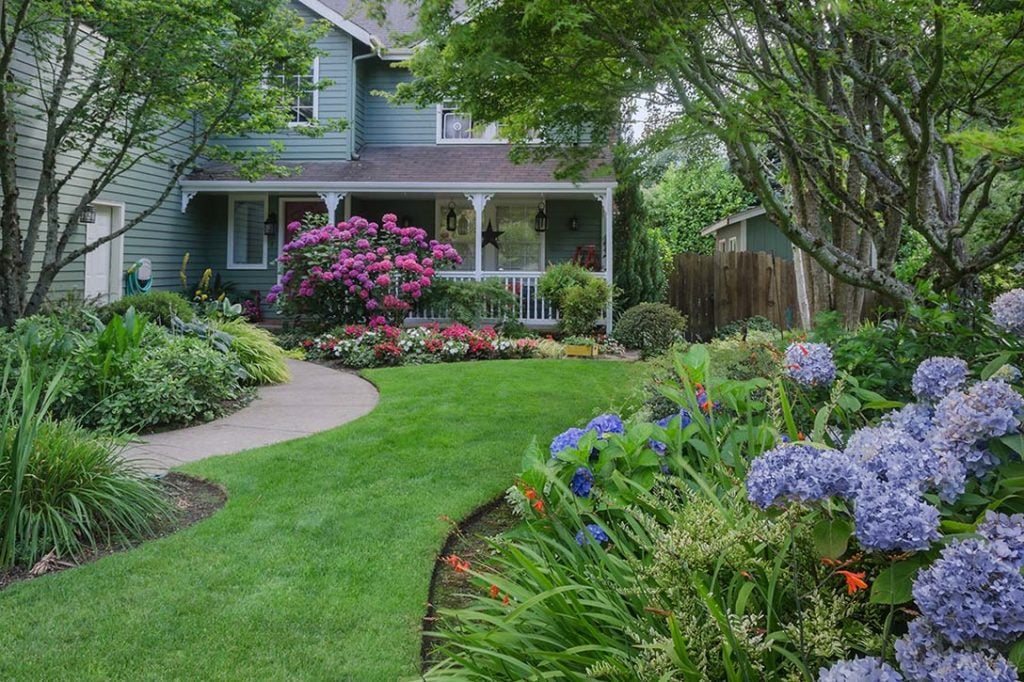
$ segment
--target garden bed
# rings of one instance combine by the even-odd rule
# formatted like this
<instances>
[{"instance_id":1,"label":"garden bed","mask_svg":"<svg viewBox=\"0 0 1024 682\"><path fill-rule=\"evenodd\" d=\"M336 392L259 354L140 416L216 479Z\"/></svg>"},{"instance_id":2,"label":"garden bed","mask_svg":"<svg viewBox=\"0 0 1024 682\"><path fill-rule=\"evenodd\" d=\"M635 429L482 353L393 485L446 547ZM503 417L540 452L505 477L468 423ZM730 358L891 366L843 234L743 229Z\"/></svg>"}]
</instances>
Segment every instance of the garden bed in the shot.
<instances>
[{"instance_id":1,"label":"garden bed","mask_svg":"<svg viewBox=\"0 0 1024 682\"><path fill-rule=\"evenodd\" d=\"M174 515L153 534L139 542L102 545L71 559L45 559L34 567L18 566L6 571L0 571L0 592L15 583L33 579L93 562L108 555L132 549L139 544L167 536L189 527L209 517L224 506L228 496L220 486L198 478L175 472L170 472L160 480L162 486L174 509Z\"/></svg>"}]
</instances>

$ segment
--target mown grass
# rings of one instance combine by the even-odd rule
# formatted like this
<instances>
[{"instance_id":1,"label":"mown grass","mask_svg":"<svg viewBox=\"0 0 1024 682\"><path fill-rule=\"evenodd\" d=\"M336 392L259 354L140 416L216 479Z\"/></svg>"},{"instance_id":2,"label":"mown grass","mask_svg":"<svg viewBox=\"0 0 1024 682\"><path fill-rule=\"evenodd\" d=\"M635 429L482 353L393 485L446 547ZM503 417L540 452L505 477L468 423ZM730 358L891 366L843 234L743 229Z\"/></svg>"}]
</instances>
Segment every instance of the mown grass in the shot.
<instances>
[{"instance_id":1,"label":"mown grass","mask_svg":"<svg viewBox=\"0 0 1024 682\"><path fill-rule=\"evenodd\" d=\"M416 675L419 662L419 634L434 557L450 527L443 518L460 519L510 485L522 451L535 435L543 440L621 401L633 390L639 367L618 362L512 361L375 370L366 374L381 390L381 402L372 414L335 430L300 440L191 464L182 470L221 483L229 493L227 507L210 519L178 534L86 566L0 591L0 679L396 680ZM310 410L331 396L310 395Z\"/></svg>"}]
</instances>

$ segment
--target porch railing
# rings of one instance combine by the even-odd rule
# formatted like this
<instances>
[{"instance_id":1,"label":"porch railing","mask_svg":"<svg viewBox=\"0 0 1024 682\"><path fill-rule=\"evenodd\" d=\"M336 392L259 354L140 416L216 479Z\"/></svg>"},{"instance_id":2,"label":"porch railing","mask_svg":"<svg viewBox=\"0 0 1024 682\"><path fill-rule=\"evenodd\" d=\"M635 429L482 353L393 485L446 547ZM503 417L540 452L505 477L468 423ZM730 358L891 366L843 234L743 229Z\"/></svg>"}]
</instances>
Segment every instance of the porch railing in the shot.
<instances>
[{"instance_id":1,"label":"porch railing","mask_svg":"<svg viewBox=\"0 0 1024 682\"><path fill-rule=\"evenodd\" d=\"M516 271L485 271L480 274L480 281L494 279L500 281L506 289L514 294L518 300L518 316L520 321L527 325L538 326L554 325L559 318L551 303L540 296L537 289L542 272ZM447 311L439 307L424 305L414 310L409 321L413 322L446 319ZM438 276L455 281L477 281L476 273L458 272L441 272ZM494 318L498 316L498 310L488 311L488 317ZM597 276L604 277L604 273L593 273Z\"/></svg>"}]
</instances>

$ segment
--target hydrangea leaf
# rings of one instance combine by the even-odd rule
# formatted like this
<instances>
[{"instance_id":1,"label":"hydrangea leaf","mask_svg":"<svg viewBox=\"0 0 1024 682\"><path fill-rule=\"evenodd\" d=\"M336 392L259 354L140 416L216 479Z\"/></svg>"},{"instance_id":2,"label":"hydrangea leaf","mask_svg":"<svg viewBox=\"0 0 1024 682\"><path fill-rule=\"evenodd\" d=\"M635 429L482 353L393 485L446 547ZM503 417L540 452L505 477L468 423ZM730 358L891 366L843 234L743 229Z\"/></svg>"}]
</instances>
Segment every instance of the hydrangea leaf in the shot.
<instances>
[{"instance_id":1,"label":"hydrangea leaf","mask_svg":"<svg viewBox=\"0 0 1024 682\"><path fill-rule=\"evenodd\" d=\"M850 521L843 519L822 519L814 526L812 535L815 549L820 556L831 559L838 559L846 552L855 527Z\"/></svg>"},{"instance_id":2,"label":"hydrangea leaf","mask_svg":"<svg viewBox=\"0 0 1024 682\"><path fill-rule=\"evenodd\" d=\"M1013 353L1001 353L984 367L981 371L980 376L981 380L986 380L990 378L1002 367L1011 361L1013 357Z\"/></svg>"},{"instance_id":3,"label":"hydrangea leaf","mask_svg":"<svg viewBox=\"0 0 1024 682\"><path fill-rule=\"evenodd\" d=\"M1009 650L1007 658L1018 670L1024 669L1024 639L1022 639L1013 644Z\"/></svg>"},{"instance_id":4,"label":"hydrangea leaf","mask_svg":"<svg viewBox=\"0 0 1024 682\"><path fill-rule=\"evenodd\" d=\"M895 563L881 572L875 580L871 589L870 602L878 604L902 604L913 600L912 589L914 579L920 567L920 559L911 559Z\"/></svg>"}]
</instances>

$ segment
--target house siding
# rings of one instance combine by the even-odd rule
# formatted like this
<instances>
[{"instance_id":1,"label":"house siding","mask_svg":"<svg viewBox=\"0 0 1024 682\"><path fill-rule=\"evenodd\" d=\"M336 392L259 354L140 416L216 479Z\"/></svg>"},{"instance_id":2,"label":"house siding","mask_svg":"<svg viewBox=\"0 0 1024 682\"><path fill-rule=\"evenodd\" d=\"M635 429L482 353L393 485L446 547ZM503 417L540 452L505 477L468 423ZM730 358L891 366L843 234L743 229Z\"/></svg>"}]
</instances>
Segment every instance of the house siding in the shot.
<instances>
[{"instance_id":1,"label":"house siding","mask_svg":"<svg viewBox=\"0 0 1024 682\"><path fill-rule=\"evenodd\" d=\"M787 260L792 260L793 256L791 243L765 215L760 215L747 220L746 250L754 252L768 252Z\"/></svg>"},{"instance_id":2,"label":"house siding","mask_svg":"<svg viewBox=\"0 0 1024 682\"><path fill-rule=\"evenodd\" d=\"M573 260L578 246L594 246L600 259L602 239L602 207L597 201L551 200L546 203L546 213L548 217L548 230L545 236L546 241L545 250L547 263L559 263ZM572 231L569 226L574 214L577 218L580 228L576 231Z\"/></svg>"},{"instance_id":3,"label":"house siding","mask_svg":"<svg viewBox=\"0 0 1024 682\"><path fill-rule=\"evenodd\" d=\"M198 229L189 216L181 215L178 190L173 190L147 219L129 231L123 238L123 261L125 269L140 258L151 258L154 268L154 287L160 289L177 289L181 257L187 251L199 249L202 239ZM41 101L38 96L38 73L33 55L21 51L13 64L12 71L19 82L30 85L17 99L19 141L18 145L17 182L21 193L18 206L23 221L28 221L40 172L46 132ZM163 135L160 144L170 145L167 162L143 161L110 183L96 200L97 204L123 204L125 220L130 220L156 203L170 178L169 164L187 155L189 127L183 125L180 130ZM87 163L76 172L63 191L60 206L62 224L99 173L96 164ZM48 294L51 299L84 289L85 257L80 257L59 272ZM85 226L81 225L69 241L68 250L80 248L85 242ZM37 273L41 264L45 234L41 232L34 259L32 272ZM77 159L66 155L58 161L58 173L66 173ZM90 61L84 56L80 61L80 68L87 69Z\"/></svg>"},{"instance_id":4,"label":"house siding","mask_svg":"<svg viewBox=\"0 0 1024 682\"><path fill-rule=\"evenodd\" d=\"M399 83L412 81L412 76L406 68L393 68L393 63L379 60L366 60L359 63L360 93L365 124L363 139L366 144L381 145L435 144L437 139L437 115L435 107L419 109L412 105L392 105L382 94L372 94L376 91L392 93Z\"/></svg>"},{"instance_id":5,"label":"house siding","mask_svg":"<svg viewBox=\"0 0 1024 682\"><path fill-rule=\"evenodd\" d=\"M318 117L324 123L354 118L350 107L353 45L351 37L339 29L333 28L316 45L328 54L319 56L319 78L333 83L318 93L319 100ZM292 130L285 130L272 134L216 138L215 143L234 151L246 151L267 148L272 141L284 144L284 150L280 156L280 161L325 161L349 159L351 154L349 131L327 133L320 137L308 137ZM297 3L292 3L292 8L309 23L320 20L319 16Z\"/></svg>"}]
</instances>

